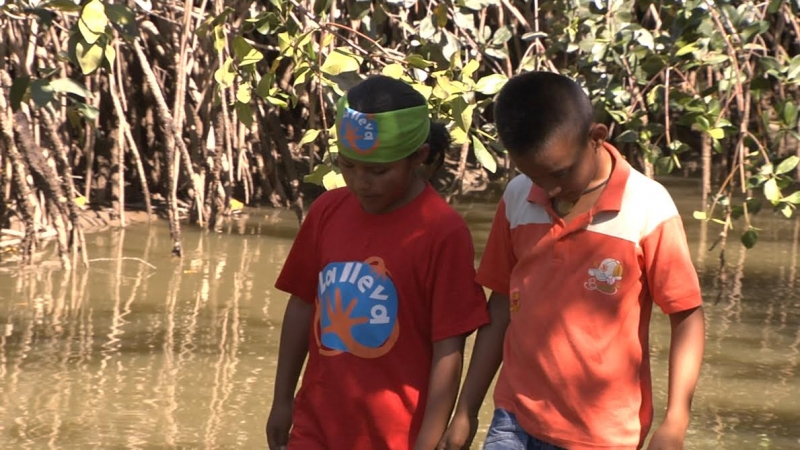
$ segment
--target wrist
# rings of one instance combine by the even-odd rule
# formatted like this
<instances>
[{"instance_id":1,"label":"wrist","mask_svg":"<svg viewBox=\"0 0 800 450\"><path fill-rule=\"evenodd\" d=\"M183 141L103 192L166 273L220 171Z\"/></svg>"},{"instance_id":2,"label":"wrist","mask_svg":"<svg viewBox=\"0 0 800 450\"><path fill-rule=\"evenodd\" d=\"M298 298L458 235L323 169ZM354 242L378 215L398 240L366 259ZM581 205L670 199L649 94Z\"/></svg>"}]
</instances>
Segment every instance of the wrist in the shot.
<instances>
[{"instance_id":1,"label":"wrist","mask_svg":"<svg viewBox=\"0 0 800 450\"><path fill-rule=\"evenodd\" d=\"M690 416L688 408L668 408L665 417L664 422L669 422L687 429L689 422Z\"/></svg>"},{"instance_id":2,"label":"wrist","mask_svg":"<svg viewBox=\"0 0 800 450\"><path fill-rule=\"evenodd\" d=\"M273 405L287 406L292 404L294 400L294 396L292 394L283 392L275 392L273 396Z\"/></svg>"},{"instance_id":3,"label":"wrist","mask_svg":"<svg viewBox=\"0 0 800 450\"><path fill-rule=\"evenodd\" d=\"M459 401L456 407L455 415L464 416L470 418L477 418L480 411L481 405L471 405L465 401Z\"/></svg>"}]
</instances>

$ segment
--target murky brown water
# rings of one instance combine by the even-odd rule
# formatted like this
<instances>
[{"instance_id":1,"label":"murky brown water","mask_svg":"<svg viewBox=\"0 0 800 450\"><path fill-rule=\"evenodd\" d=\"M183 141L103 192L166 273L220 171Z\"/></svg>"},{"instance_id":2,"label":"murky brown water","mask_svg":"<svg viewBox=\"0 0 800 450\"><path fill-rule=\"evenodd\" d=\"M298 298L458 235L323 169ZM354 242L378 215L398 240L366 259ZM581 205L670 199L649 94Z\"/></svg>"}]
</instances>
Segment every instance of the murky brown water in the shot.
<instances>
[{"instance_id":1,"label":"murky brown water","mask_svg":"<svg viewBox=\"0 0 800 450\"><path fill-rule=\"evenodd\" d=\"M168 230L163 223L89 235L91 269L66 273L46 263L22 273L0 264L0 448L109 448L265 448L263 428L270 403L282 313L287 297L272 287L297 227L292 212L250 211L250 216L231 224L224 234L214 234L184 227L184 259L171 259ZM726 280L718 282L718 252L701 251L715 239L719 229L713 224L704 230L690 215L697 202L694 188L678 185L670 187L686 217L688 234L705 291L707 322L707 351L686 449L800 449L800 304L798 264L800 222L762 216L758 223L764 230L756 249L745 251L735 240L728 244ZM652 342L657 412L664 406L669 335L668 319L656 312ZM494 210L492 202L458 206L473 228L478 250L482 249ZM484 407L481 434L485 431L491 411L491 401Z\"/></svg>"}]
</instances>

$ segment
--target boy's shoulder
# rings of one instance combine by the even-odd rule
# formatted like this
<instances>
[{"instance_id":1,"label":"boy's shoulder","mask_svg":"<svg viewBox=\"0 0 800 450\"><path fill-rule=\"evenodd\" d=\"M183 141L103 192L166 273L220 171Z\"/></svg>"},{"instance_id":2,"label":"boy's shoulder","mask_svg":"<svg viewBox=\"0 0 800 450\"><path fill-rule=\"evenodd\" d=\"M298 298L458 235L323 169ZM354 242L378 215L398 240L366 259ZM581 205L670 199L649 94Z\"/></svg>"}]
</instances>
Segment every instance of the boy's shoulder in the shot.
<instances>
[{"instance_id":1,"label":"boy's shoulder","mask_svg":"<svg viewBox=\"0 0 800 450\"><path fill-rule=\"evenodd\" d=\"M533 186L532 180L527 176L523 174L519 174L510 180L505 189L502 197L503 201L507 205L517 205L523 202L527 202L528 197Z\"/></svg>"},{"instance_id":2,"label":"boy's shoulder","mask_svg":"<svg viewBox=\"0 0 800 450\"><path fill-rule=\"evenodd\" d=\"M679 214L677 208L671 195L666 188L659 182L646 176L640 172L632 168L630 171L623 194L622 202L620 207L621 211L625 211L640 215L648 216L652 220L665 219Z\"/></svg>"},{"instance_id":3,"label":"boy's shoulder","mask_svg":"<svg viewBox=\"0 0 800 450\"><path fill-rule=\"evenodd\" d=\"M622 195L619 205L619 210L615 212L604 212L598 213L593 222L588 228L593 231L618 237L638 244L660 226L671 219L680 219L679 212L671 196L665 187L660 183L631 168Z\"/></svg>"}]
</instances>

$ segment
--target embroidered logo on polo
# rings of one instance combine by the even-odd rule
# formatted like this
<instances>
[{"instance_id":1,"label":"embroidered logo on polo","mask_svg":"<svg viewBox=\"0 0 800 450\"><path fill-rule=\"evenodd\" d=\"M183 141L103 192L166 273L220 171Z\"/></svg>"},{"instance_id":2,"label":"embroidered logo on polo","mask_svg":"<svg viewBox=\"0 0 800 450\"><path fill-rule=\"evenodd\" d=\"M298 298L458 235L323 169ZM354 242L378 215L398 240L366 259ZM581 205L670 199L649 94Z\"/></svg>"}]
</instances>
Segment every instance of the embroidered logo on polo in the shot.
<instances>
[{"instance_id":1,"label":"embroidered logo on polo","mask_svg":"<svg viewBox=\"0 0 800 450\"><path fill-rule=\"evenodd\" d=\"M585 282L584 287L589 290L596 290L606 294L612 295L617 293L619 288L618 283L622 280L623 270L622 264L618 261L612 258L604 258L598 266L599 267L589 269L588 273L591 277Z\"/></svg>"},{"instance_id":2,"label":"embroidered logo on polo","mask_svg":"<svg viewBox=\"0 0 800 450\"><path fill-rule=\"evenodd\" d=\"M371 114L362 113L346 107L342 117L340 127L338 131L348 147L354 151L363 155L369 155L377 149L379 143L378 134L379 133L378 124L373 118Z\"/></svg>"},{"instance_id":3,"label":"embroidered logo on polo","mask_svg":"<svg viewBox=\"0 0 800 450\"><path fill-rule=\"evenodd\" d=\"M399 335L399 328L397 320L398 306L398 293L382 258L372 257L363 262L336 262L328 264L319 275L314 331L321 355L332 356L346 352L362 358L375 358L386 354L393 348Z\"/></svg>"}]
</instances>

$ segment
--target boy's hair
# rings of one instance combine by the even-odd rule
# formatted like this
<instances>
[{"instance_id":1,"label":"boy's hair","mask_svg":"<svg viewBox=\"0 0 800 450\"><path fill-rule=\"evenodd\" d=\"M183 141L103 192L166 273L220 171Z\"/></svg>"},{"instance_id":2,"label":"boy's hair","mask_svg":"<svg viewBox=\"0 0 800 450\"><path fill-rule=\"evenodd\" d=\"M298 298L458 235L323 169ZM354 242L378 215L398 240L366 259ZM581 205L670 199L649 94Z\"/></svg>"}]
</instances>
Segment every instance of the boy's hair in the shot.
<instances>
[{"instance_id":1,"label":"boy's hair","mask_svg":"<svg viewBox=\"0 0 800 450\"><path fill-rule=\"evenodd\" d=\"M347 94L347 100L351 108L363 113L374 114L410 108L428 104L424 96L407 83L393 78L381 75L375 75L369 77L349 90ZM440 163L451 144L451 137L444 124L432 122L427 142L429 146L429 155L424 164Z\"/></svg>"},{"instance_id":2,"label":"boy's hair","mask_svg":"<svg viewBox=\"0 0 800 450\"><path fill-rule=\"evenodd\" d=\"M500 91L495 101L494 116L497 129L501 141L508 151L518 155L538 153L551 138L560 133L571 133L574 138L580 142L588 141L590 128L595 119L593 107L588 97L579 85L568 77L550 72L529 72L511 78Z\"/></svg>"}]
</instances>

